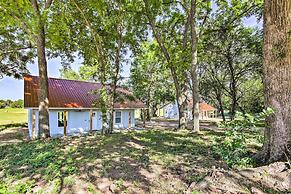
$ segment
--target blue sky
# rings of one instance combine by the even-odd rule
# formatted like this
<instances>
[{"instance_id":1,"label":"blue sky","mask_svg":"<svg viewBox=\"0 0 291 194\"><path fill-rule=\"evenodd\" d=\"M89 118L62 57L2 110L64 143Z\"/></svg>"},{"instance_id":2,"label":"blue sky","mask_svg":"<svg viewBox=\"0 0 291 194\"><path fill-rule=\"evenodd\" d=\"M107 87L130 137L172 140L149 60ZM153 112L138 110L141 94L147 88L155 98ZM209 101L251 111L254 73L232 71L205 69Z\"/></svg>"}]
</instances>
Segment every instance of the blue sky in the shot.
<instances>
[{"instance_id":1,"label":"blue sky","mask_svg":"<svg viewBox=\"0 0 291 194\"><path fill-rule=\"evenodd\" d=\"M11 100L23 99L24 94L23 87L23 80L17 80L13 78L9 77L5 77L2 79L0 79L0 99L13 99ZM61 67L60 58L54 58L56 59L52 59L48 60L48 73L49 77L59 78L60 76L59 70ZM258 23L257 22L256 18L252 16L252 17L245 19L244 22L246 25L251 27L258 26L262 26L262 22ZM34 75L38 75L38 72L37 63L33 63L35 64L28 64L28 70L29 68L31 74ZM80 60L75 60L77 61L70 65L74 70L78 70L80 66L82 61ZM130 72L130 66L128 65L124 67L123 72L123 76L128 77Z\"/></svg>"}]
</instances>

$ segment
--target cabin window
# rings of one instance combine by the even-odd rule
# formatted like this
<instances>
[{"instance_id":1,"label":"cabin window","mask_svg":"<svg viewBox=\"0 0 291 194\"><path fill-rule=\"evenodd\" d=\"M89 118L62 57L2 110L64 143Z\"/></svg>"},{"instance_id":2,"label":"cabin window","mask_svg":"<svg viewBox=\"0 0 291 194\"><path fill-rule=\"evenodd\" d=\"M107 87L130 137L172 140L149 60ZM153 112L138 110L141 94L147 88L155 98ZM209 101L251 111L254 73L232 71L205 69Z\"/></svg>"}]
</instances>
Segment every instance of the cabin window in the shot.
<instances>
[{"instance_id":1,"label":"cabin window","mask_svg":"<svg viewBox=\"0 0 291 194\"><path fill-rule=\"evenodd\" d=\"M115 122L116 124L120 124L121 122L121 113L122 112L119 111L115 112Z\"/></svg>"},{"instance_id":2,"label":"cabin window","mask_svg":"<svg viewBox=\"0 0 291 194\"><path fill-rule=\"evenodd\" d=\"M63 112L58 112L58 127L64 127L64 125L65 119L64 121L65 112L61 111Z\"/></svg>"}]
</instances>

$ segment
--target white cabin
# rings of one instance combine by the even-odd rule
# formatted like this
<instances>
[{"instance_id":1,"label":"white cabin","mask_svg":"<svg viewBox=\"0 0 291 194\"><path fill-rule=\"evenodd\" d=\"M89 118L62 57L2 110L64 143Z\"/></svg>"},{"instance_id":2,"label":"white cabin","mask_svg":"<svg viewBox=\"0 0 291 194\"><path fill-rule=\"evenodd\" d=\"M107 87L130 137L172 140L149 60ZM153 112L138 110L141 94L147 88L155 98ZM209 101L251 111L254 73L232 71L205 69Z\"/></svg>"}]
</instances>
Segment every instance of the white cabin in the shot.
<instances>
[{"instance_id":1,"label":"white cabin","mask_svg":"<svg viewBox=\"0 0 291 194\"><path fill-rule=\"evenodd\" d=\"M63 79L49 78L49 100L50 104L49 109L49 119L50 136L52 137L82 133L87 133L90 131L97 131L102 129L101 109L92 105L98 100L98 96L91 91L100 89L100 84L96 83L67 80ZM38 77L34 76L25 76L24 81L24 104L26 109L28 109L28 122L29 136L33 137L37 134L39 129L38 124L38 119L39 115L38 110L38 102L37 98L39 85L38 82ZM119 129L135 128L135 120L134 113L135 109L139 109L144 107L144 104L138 100L131 101L126 99L124 102L116 103L114 105L114 128ZM130 92L122 88L118 88L118 93L124 93L131 96Z\"/></svg>"}]
</instances>

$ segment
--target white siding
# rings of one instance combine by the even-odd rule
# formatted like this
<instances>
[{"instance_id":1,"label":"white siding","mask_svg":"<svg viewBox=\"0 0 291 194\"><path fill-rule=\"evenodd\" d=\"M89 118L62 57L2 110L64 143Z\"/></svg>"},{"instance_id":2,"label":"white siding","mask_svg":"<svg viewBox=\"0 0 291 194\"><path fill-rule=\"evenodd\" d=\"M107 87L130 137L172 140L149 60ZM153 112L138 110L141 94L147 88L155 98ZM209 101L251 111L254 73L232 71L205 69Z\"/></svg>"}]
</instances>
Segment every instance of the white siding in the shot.
<instances>
[{"instance_id":1,"label":"white siding","mask_svg":"<svg viewBox=\"0 0 291 194\"><path fill-rule=\"evenodd\" d=\"M77 133L85 133L89 132L90 124L90 112L88 111L80 111L82 112L74 111L68 111L68 116L67 121L68 119L68 124L67 128L68 130L68 134Z\"/></svg>"},{"instance_id":2,"label":"white siding","mask_svg":"<svg viewBox=\"0 0 291 194\"><path fill-rule=\"evenodd\" d=\"M115 110L117 111L121 111L121 123L119 124L115 123L114 126L116 128L120 129L124 129L129 128L129 114L131 114L131 127L134 127L135 126L134 117L134 110ZM115 116L114 118L114 123L115 121Z\"/></svg>"},{"instance_id":3,"label":"white siding","mask_svg":"<svg viewBox=\"0 0 291 194\"><path fill-rule=\"evenodd\" d=\"M50 119L50 134L52 137L55 136L60 136L64 135L64 128L62 127L58 127L58 112L60 112L55 110L51 110L49 111Z\"/></svg>"},{"instance_id":4,"label":"white siding","mask_svg":"<svg viewBox=\"0 0 291 194\"><path fill-rule=\"evenodd\" d=\"M86 133L89 131L90 125L90 111L88 110L81 110L83 111L75 110L67 110L67 133L68 135L76 133ZM50 127L50 133L51 137L60 136L64 135L64 127L58 127L58 112L61 111L65 111L63 110L51 110L49 111L50 121L49 123ZM119 124L115 124L114 127L119 129L123 129L128 128L129 124L129 112L131 115L131 127L135 126L134 114L134 110L115 110L117 111L121 111L121 123ZM102 122L101 113L100 111L92 111L95 112L95 117L93 117L93 130L101 130L102 126ZM32 109L28 109L28 120L29 136L32 137ZM34 110L35 112L36 117L35 122L36 129L38 132L38 110Z\"/></svg>"},{"instance_id":5,"label":"white siding","mask_svg":"<svg viewBox=\"0 0 291 194\"><path fill-rule=\"evenodd\" d=\"M28 122L29 136L32 137L32 109L28 109Z\"/></svg>"},{"instance_id":6,"label":"white siding","mask_svg":"<svg viewBox=\"0 0 291 194\"><path fill-rule=\"evenodd\" d=\"M35 122L34 120L35 124L35 131L36 129L35 133L37 134L38 132L38 117L39 113L38 115L38 110L28 109L28 122L29 136L32 137L32 124L33 116L32 114L34 110L35 118Z\"/></svg>"},{"instance_id":7,"label":"white siding","mask_svg":"<svg viewBox=\"0 0 291 194\"><path fill-rule=\"evenodd\" d=\"M94 114L95 112L95 116L92 117L92 124L93 130L101 130L102 128L102 119L101 115L102 115L100 111L93 111Z\"/></svg>"}]
</instances>

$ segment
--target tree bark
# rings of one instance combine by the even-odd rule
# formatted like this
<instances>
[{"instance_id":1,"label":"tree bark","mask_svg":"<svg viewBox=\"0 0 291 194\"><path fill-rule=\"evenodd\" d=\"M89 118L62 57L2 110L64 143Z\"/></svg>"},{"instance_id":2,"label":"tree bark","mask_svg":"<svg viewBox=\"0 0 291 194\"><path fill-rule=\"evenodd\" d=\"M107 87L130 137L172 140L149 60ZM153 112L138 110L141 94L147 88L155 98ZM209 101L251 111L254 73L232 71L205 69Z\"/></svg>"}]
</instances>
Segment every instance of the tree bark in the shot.
<instances>
[{"instance_id":1,"label":"tree bark","mask_svg":"<svg viewBox=\"0 0 291 194\"><path fill-rule=\"evenodd\" d=\"M230 50L231 48L231 44L229 47L226 55L228 67L230 74L230 84L229 88L231 100L231 106L230 117L232 121L235 117L236 112L237 108L237 81L235 75L235 68L234 70L232 55Z\"/></svg>"},{"instance_id":2,"label":"tree bark","mask_svg":"<svg viewBox=\"0 0 291 194\"><path fill-rule=\"evenodd\" d=\"M223 121L226 121L224 111L222 99L221 91L218 91L216 96L219 106L219 110L221 114Z\"/></svg>"},{"instance_id":3,"label":"tree bark","mask_svg":"<svg viewBox=\"0 0 291 194\"><path fill-rule=\"evenodd\" d=\"M39 131L38 136L44 137L48 137L50 136L49 125L49 97L48 99L49 94L48 85L47 64L46 56L45 51L45 25L39 10L38 4L36 0L32 0L31 2L34 10L35 16L37 20L37 29L36 33L37 45L37 56L38 60L39 76L39 85L40 87L38 99L39 101Z\"/></svg>"},{"instance_id":4,"label":"tree bark","mask_svg":"<svg viewBox=\"0 0 291 194\"><path fill-rule=\"evenodd\" d=\"M119 79L120 69L121 64L120 63L120 55L123 43L122 36L122 29L118 27L117 32L118 30L118 41L116 50L115 63L115 70L113 78L113 83L111 95L110 102L110 113L109 129L109 133L111 133L113 132L114 124L114 104L116 100L116 96L117 84Z\"/></svg>"},{"instance_id":5,"label":"tree bark","mask_svg":"<svg viewBox=\"0 0 291 194\"><path fill-rule=\"evenodd\" d=\"M265 139L262 151L256 156L264 162L268 163L280 160L281 159L288 155L288 148L290 148L291 138L291 80L291 35L290 31L291 27L291 0L265 0L264 11L264 38L263 57L264 55L263 64L264 75L265 103L266 107L270 107L275 110L275 114L267 118L268 127L265 130Z\"/></svg>"},{"instance_id":6,"label":"tree bark","mask_svg":"<svg viewBox=\"0 0 291 194\"><path fill-rule=\"evenodd\" d=\"M197 71L197 43L198 37L197 39L196 24L195 26L196 20L196 0L191 0L190 20L191 32L191 42L192 50L191 57L192 55L191 66L191 72L192 92L193 105L192 109L193 125L192 130L194 132L198 132L199 130L199 87Z\"/></svg>"},{"instance_id":7,"label":"tree bark","mask_svg":"<svg viewBox=\"0 0 291 194\"><path fill-rule=\"evenodd\" d=\"M147 100L146 103L147 110L146 108L145 113L145 119L146 121L150 121L151 119L151 115L150 110L151 108L149 100Z\"/></svg>"}]
</instances>

